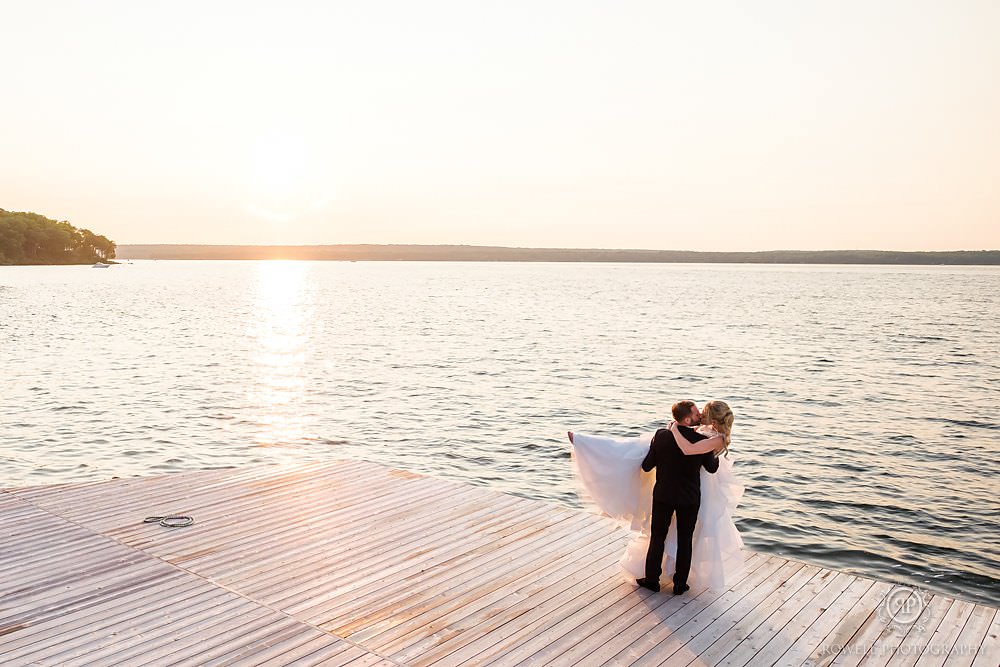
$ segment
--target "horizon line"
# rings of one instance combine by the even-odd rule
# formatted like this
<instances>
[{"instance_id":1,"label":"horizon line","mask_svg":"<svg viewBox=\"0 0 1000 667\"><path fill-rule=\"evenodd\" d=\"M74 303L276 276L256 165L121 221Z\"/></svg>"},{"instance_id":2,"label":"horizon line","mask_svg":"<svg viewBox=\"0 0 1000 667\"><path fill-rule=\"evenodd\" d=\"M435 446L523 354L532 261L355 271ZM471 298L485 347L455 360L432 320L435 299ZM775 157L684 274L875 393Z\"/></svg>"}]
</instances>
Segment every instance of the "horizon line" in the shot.
<instances>
[{"instance_id":1,"label":"horizon line","mask_svg":"<svg viewBox=\"0 0 1000 667\"><path fill-rule=\"evenodd\" d=\"M383 244L272 245L146 244L124 244L116 249L116 257L121 259L158 260L287 260L334 261L550 262L659 263L805 264L970 265L1000 266L1000 250L946 251L816 250L721 251L621 249L525 248L502 246Z\"/></svg>"},{"instance_id":2,"label":"horizon line","mask_svg":"<svg viewBox=\"0 0 1000 667\"><path fill-rule=\"evenodd\" d=\"M860 248L796 249L792 248L776 248L764 250L693 250L673 248L636 248L606 247L556 246L529 246L453 243L303 243L293 244L219 243L161 243L140 242L136 243L116 243L116 248L131 247L167 247L276 249L285 248L355 248L360 247L383 248L455 248L528 251L532 250L545 251L624 252L645 252L711 254L811 253L898 253L917 254L940 253L991 253L1000 252L1000 248L933 250L915 250Z\"/></svg>"}]
</instances>

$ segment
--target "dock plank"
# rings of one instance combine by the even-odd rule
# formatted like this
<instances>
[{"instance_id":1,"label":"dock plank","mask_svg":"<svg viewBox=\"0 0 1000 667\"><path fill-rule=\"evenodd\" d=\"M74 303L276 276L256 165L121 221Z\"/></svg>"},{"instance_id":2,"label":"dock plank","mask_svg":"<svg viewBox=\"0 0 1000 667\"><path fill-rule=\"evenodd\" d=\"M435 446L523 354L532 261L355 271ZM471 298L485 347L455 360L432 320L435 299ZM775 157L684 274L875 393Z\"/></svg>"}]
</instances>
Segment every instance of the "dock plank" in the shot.
<instances>
[{"instance_id":1,"label":"dock plank","mask_svg":"<svg viewBox=\"0 0 1000 667\"><path fill-rule=\"evenodd\" d=\"M972 667L984 667L1000 665L1000 612L996 612L982 643L973 662Z\"/></svg>"},{"instance_id":2,"label":"dock plank","mask_svg":"<svg viewBox=\"0 0 1000 667\"><path fill-rule=\"evenodd\" d=\"M975 607L973 603L961 600L957 600L951 607L927 644L928 649L923 652L915 663L916 667L941 667L949 657L958 637L971 617ZM906 655L900 655L899 659L906 659ZM893 665L896 660L892 660L889 664Z\"/></svg>"},{"instance_id":3,"label":"dock plank","mask_svg":"<svg viewBox=\"0 0 1000 667\"><path fill-rule=\"evenodd\" d=\"M784 581L760 603L727 630L724 625L720 630L725 630L712 644L697 654L699 663L707 665L717 665L740 646L742 641L756 632L783 602L800 590L815 576L820 569L809 565L803 565ZM717 635L717 631L710 628L708 640Z\"/></svg>"},{"instance_id":4,"label":"dock plank","mask_svg":"<svg viewBox=\"0 0 1000 667\"><path fill-rule=\"evenodd\" d=\"M998 613L996 609L980 605L976 605L962 632L956 641L954 648L956 649L949 658L948 663L950 667L968 667L972 665L983 643L991 624ZM997 664L1000 665L1000 656L997 656Z\"/></svg>"},{"instance_id":5,"label":"dock plank","mask_svg":"<svg viewBox=\"0 0 1000 667\"><path fill-rule=\"evenodd\" d=\"M659 664L665 667L684 667L697 659L704 663L709 649L716 645L731 629L737 626L759 606L794 579L805 566L801 563L787 561L761 585L756 586L738 599L735 604L721 613L711 614L701 613L692 619L689 630L690 639L676 644L681 636L674 635L674 653ZM721 642L716 651L723 651L725 644Z\"/></svg>"},{"instance_id":6,"label":"dock plank","mask_svg":"<svg viewBox=\"0 0 1000 667\"><path fill-rule=\"evenodd\" d=\"M149 477L0 490L0 569L0 663L6 665L310 665L443 667L481 664L706 666L711 665L990 665L998 664L1000 620L996 608L934 595L914 626L889 626L878 611L892 585L775 556L746 552L744 569L721 589L694 588L681 597L639 589L617 566L629 534L609 519L469 485L355 461L325 461L206 470ZM142 523L143 517L168 513L194 515L195 525L175 529Z\"/></svg>"}]
</instances>

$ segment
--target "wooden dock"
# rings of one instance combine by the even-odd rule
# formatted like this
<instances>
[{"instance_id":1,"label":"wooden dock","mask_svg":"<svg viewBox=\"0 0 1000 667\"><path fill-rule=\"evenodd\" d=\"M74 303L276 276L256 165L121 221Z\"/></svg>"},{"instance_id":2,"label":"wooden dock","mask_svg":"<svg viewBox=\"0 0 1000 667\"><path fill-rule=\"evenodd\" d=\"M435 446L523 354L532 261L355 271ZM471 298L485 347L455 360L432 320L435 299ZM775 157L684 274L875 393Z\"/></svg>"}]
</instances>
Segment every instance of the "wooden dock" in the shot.
<instances>
[{"instance_id":1,"label":"wooden dock","mask_svg":"<svg viewBox=\"0 0 1000 667\"><path fill-rule=\"evenodd\" d=\"M442 665L490 664L621 665L966 665L996 667L1000 662L1000 619L997 609L935 595L919 606L917 622L895 623L883 603L895 586L778 557L748 552L745 572L728 590L692 590L681 596L638 589L617 567L628 536L609 519L481 488L353 461L202 471L100 482L2 490L0 503L0 663L4 665ZM190 514L197 523L180 529L142 522L144 516Z\"/></svg>"}]
</instances>

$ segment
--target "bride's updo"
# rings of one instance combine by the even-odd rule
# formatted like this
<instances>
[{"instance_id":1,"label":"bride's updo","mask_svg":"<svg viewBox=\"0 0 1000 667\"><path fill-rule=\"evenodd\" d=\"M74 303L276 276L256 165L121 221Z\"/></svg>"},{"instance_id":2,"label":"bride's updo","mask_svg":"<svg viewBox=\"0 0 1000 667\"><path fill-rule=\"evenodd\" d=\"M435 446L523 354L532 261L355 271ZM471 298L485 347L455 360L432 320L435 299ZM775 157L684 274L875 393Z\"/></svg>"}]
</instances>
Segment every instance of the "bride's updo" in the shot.
<instances>
[{"instance_id":1,"label":"bride's updo","mask_svg":"<svg viewBox=\"0 0 1000 667\"><path fill-rule=\"evenodd\" d=\"M702 422L713 428L718 432L723 435L727 451L730 443L731 433L734 417L732 410L724 401L713 400L706 403L703 410Z\"/></svg>"}]
</instances>

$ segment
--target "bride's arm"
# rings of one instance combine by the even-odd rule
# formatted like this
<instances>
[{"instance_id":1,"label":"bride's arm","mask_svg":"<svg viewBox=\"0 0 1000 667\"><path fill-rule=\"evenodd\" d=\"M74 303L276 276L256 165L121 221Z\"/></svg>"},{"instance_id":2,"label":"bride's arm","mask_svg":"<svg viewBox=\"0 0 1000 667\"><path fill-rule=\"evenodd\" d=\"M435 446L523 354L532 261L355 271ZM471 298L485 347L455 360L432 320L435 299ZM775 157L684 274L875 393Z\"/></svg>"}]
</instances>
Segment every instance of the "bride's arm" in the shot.
<instances>
[{"instance_id":1,"label":"bride's arm","mask_svg":"<svg viewBox=\"0 0 1000 667\"><path fill-rule=\"evenodd\" d=\"M723 447L725 443L723 435L719 435L692 443L682 434L676 422L671 422L670 429L678 446L685 455L698 455L713 452L717 449Z\"/></svg>"}]
</instances>

